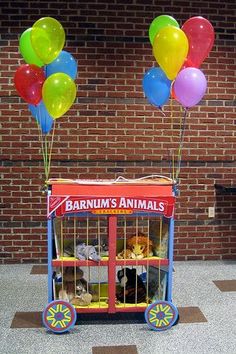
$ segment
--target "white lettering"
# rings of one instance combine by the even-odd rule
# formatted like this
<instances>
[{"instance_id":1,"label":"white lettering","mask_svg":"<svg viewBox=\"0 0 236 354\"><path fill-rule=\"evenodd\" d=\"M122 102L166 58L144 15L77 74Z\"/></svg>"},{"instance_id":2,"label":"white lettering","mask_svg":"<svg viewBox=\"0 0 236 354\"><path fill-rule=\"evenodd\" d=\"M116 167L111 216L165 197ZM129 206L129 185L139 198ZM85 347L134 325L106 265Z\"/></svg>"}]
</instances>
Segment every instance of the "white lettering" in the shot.
<instances>
[{"instance_id":1,"label":"white lettering","mask_svg":"<svg viewBox=\"0 0 236 354\"><path fill-rule=\"evenodd\" d=\"M111 206L112 208L116 208L117 206L117 201L114 197L112 200L111 198Z\"/></svg>"},{"instance_id":2,"label":"white lettering","mask_svg":"<svg viewBox=\"0 0 236 354\"><path fill-rule=\"evenodd\" d=\"M127 203L126 207L129 208L133 209L134 207L134 200L132 199L127 199Z\"/></svg>"},{"instance_id":3,"label":"white lettering","mask_svg":"<svg viewBox=\"0 0 236 354\"><path fill-rule=\"evenodd\" d=\"M127 209L152 210L155 211L164 212L165 208L165 202L163 201L157 202L156 200L136 199L121 197L118 206L117 198L92 199L82 200L67 200L65 203L65 208L66 212L74 211L79 210L104 209L114 208Z\"/></svg>"},{"instance_id":4,"label":"white lettering","mask_svg":"<svg viewBox=\"0 0 236 354\"><path fill-rule=\"evenodd\" d=\"M145 211L146 207L146 200L138 200L138 203L137 208L140 209L144 209Z\"/></svg>"},{"instance_id":5,"label":"white lettering","mask_svg":"<svg viewBox=\"0 0 236 354\"><path fill-rule=\"evenodd\" d=\"M126 208L126 199L123 197L121 197L119 205L119 208Z\"/></svg>"},{"instance_id":6,"label":"white lettering","mask_svg":"<svg viewBox=\"0 0 236 354\"><path fill-rule=\"evenodd\" d=\"M108 208L109 206L109 199L102 199L101 202L101 208Z\"/></svg>"},{"instance_id":7,"label":"white lettering","mask_svg":"<svg viewBox=\"0 0 236 354\"><path fill-rule=\"evenodd\" d=\"M93 207L93 200L87 200L87 205L86 209L92 209Z\"/></svg>"},{"instance_id":8,"label":"white lettering","mask_svg":"<svg viewBox=\"0 0 236 354\"><path fill-rule=\"evenodd\" d=\"M96 209L100 208L100 199L95 200L97 199L94 200L94 204L93 208Z\"/></svg>"},{"instance_id":9,"label":"white lettering","mask_svg":"<svg viewBox=\"0 0 236 354\"><path fill-rule=\"evenodd\" d=\"M71 200L67 200L66 203L66 209L65 207L66 211L71 211L73 209L72 202Z\"/></svg>"},{"instance_id":10,"label":"white lettering","mask_svg":"<svg viewBox=\"0 0 236 354\"><path fill-rule=\"evenodd\" d=\"M76 208L77 210L80 209L86 209L86 201L85 200L81 200L80 203L80 207L77 206ZM75 201L75 205L77 203L78 205L78 201ZM74 208L75 210L75 206L74 204Z\"/></svg>"}]
</instances>

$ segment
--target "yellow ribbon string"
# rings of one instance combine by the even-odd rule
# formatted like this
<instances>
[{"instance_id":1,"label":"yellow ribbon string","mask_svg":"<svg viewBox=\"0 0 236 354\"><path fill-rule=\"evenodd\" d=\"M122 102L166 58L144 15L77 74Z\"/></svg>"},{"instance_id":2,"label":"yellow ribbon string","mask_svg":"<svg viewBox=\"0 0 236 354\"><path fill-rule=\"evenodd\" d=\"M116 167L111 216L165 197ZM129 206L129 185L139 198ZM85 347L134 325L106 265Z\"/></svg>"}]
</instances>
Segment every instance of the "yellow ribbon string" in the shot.
<instances>
[{"instance_id":1,"label":"yellow ribbon string","mask_svg":"<svg viewBox=\"0 0 236 354\"><path fill-rule=\"evenodd\" d=\"M170 104L171 116L171 126L173 130L173 99L171 96L170 100ZM170 93L172 93L172 89L174 81L172 81L170 89Z\"/></svg>"},{"instance_id":2,"label":"yellow ribbon string","mask_svg":"<svg viewBox=\"0 0 236 354\"><path fill-rule=\"evenodd\" d=\"M181 166L182 154L182 150L183 146L184 136L186 125L186 120L188 112L186 108L182 117L181 123L180 136L180 138L178 151L177 158L177 163L176 174L176 178L177 180L180 172Z\"/></svg>"},{"instance_id":3,"label":"yellow ribbon string","mask_svg":"<svg viewBox=\"0 0 236 354\"><path fill-rule=\"evenodd\" d=\"M175 150L171 151L170 156L170 164L172 164L172 179L174 179L175 173L175 155L174 151ZM173 116L173 99L171 96L170 103L170 111L171 121L172 137L173 138L174 123ZM172 81L171 86L170 92L172 93L172 89L174 81ZM171 170L171 165L170 168ZM170 173L171 175L171 172Z\"/></svg>"},{"instance_id":4,"label":"yellow ribbon string","mask_svg":"<svg viewBox=\"0 0 236 354\"><path fill-rule=\"evenodd\" d=\"M47 179L48 180L50 172L51 164L52 151L54 139L55 131L55 126L56 124L54 120L52 134L51 138L51 142L49 142L49 147L48 152L49 150L48 161L47 173L46 177Z\"/></svg>"},{"instance_id":5,"label":"yellow ribbon string","mask_svg":"<svg viewBox=\"0 0 236 354\"><path fill-rule=\"evenodd\" d=\"M55 121L53 124L53 128L50 141L49 136L48 134L43 135L40 125L37 120L37 124L38 130L39 140L41 144L41 150L43 158L44 169L45 177L45 183L49 178L51 163L52 151L55 133Z\"/></svg>"},{"instance_id":6,"label":"yellow ribbon string","mask_svg":"<svg viewBox=\"0 0 236 354\"><path fill-rule=\"evenodd\" d=\"M41 144L41 147L43 158L44 165L45 177L47 172L46 167L46 163L47 165L46 158L46 154L45 147L44 136L43 136L41 127L39 122L41 122L41 117L40 113L39 113L36 118L38 119L36 119L38 130L39 140Z\"/></svg>"}]
</instances>

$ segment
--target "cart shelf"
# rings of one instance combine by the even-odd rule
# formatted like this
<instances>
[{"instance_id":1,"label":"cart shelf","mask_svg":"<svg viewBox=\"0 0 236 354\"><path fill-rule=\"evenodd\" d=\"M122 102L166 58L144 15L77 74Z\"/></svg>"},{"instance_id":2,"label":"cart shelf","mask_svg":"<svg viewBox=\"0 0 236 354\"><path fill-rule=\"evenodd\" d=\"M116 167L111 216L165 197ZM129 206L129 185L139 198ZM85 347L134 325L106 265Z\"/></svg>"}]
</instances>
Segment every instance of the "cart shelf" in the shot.
<instances>
[{"instance_id":1,"label":"cart shelf","mask_svg":"<svg viewBox=\"0 0 236 354\"><path fill-rule=\"evenodd\" d=\"M97 313L104 313L108 312L109 308L108 303L104 301L99 301L101 302L93 302L88 306L74 306L76 310L76 312L81 313L86 313L90 312ZM115 306L115 312L144 312L149 304L142 302L144 303L134 304L129 304L125 303L125 304L122 303Z\"/></svg>"},{"instance_id":2,"label":"cart shelf","mask_svg":"<svg viewBox=\"0 0 236 354\"><path fill-rule=\"evenodd\" d=\"M79 260L73 257L61 257L60 259L56 259L52 260L52 265L56 267L62 266L88 266L92 267L107 266L109 265L109 261L108 256L107 258L97 262L90 260ZM161 258L157 257L151 257L139 260L135 259L116 259L115 264L118 266L138 266L136 265L145 266L168 266L169 262L168 259Z\"/></svg>"}]
</instances>

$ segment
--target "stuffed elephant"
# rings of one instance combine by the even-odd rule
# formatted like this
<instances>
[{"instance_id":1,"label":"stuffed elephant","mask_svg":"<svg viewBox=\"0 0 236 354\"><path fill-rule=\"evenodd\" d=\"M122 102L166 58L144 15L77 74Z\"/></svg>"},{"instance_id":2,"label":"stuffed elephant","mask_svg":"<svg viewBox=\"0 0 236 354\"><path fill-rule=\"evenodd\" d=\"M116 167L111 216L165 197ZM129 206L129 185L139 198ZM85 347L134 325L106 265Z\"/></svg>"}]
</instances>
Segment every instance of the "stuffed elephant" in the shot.
<instances>
[{"instance_id":1,"label":"stuffed elephant","mask_svg":"<svg viewBox=\"0 0 236 354\"><path fill-rule=\"evenodd\" d=\"M80 259L81 260L87 260L100 261L101 259L101 257L99 256L95 247L91 245L87 245L84 243L83 243L76 246L76 258Z\"/></svg>"}]
</instances>

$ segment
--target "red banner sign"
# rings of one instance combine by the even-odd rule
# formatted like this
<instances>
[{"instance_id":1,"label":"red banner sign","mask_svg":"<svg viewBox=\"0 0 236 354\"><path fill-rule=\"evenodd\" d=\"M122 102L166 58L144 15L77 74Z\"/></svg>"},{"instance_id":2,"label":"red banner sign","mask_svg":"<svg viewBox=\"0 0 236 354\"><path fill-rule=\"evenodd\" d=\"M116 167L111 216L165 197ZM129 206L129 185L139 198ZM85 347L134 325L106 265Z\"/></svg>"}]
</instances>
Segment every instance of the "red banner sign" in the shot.
<instances>
[{"instance_id":1,"label":"red banner sign","mask_svg":"<svg viewBox=\"0 0 236 354\"><path fill-rule=\"evenodd\" d=\"M90 212L98 214L128 214L139 211L146 212L153 212L157 213L162 214L166 217L173 217L175 198L170 196L157 198L146 197L105 197L71 196L49 196L49 204L48 217L50 217L54 212L56 216L61 216L67 214L73 213Z\"/></svg>"}]
</instances>

